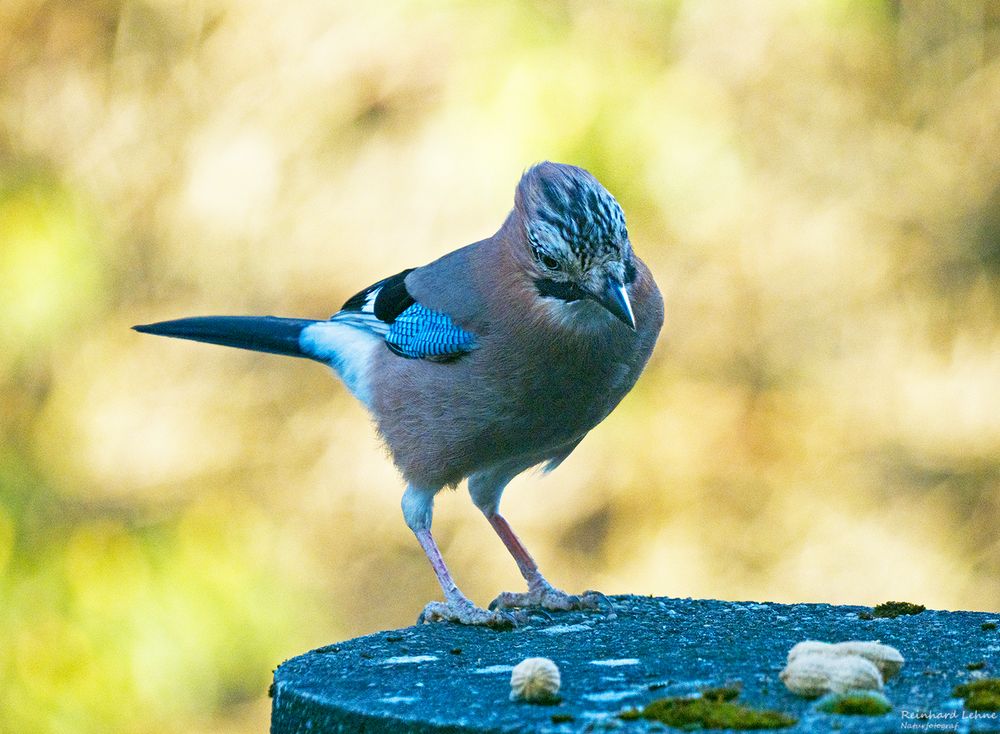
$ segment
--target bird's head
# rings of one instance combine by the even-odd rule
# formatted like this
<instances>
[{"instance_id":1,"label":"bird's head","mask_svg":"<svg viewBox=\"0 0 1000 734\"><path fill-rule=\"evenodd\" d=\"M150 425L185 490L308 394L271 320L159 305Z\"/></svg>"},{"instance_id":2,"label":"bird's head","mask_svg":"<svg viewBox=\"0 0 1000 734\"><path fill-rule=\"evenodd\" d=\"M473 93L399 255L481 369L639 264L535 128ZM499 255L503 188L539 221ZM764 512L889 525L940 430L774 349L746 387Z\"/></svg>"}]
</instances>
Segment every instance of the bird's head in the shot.
<instances>
[{"instance_id":1,"label":"bird's head","mask_svg":"<svg viewBox=\"0 0 1000 734\"><path fill-rule=\"evenodd\" d=\"M636 273L623 212L616 200L588 171L571 165L544 162L531 167L523 176L516 191L515 208L523 225L525 249L521 258L540 296L565 303L594 301L634 330L636 324L627 290Z\"/></svg>"}]
</instances>

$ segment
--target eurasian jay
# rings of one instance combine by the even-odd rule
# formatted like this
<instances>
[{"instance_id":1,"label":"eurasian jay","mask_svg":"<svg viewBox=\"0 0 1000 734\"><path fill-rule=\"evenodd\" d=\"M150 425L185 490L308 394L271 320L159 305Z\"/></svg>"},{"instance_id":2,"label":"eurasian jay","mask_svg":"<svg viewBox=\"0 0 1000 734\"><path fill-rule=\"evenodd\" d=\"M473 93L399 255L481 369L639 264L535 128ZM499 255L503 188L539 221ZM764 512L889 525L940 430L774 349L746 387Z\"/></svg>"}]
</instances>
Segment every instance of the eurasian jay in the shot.
<instances>
[{"instance_id":1,"label":"eurasian jay","mask_svg":"<svg viewBox=\"0 0 1000 734\"><path fill-rule=\"evenodd\" d=\"M403 515L430 562L444 592L444 602L430 602L419 619L507 628L514 620L508 609L567 610L597 608L601 594L570 595L552 586L499 511L500 496L514 476L543 462L545 471L554 470L633 387L650 356L663 321L663 302L651 273L632 250L622 209L612 195L587 171L574 166L544 162L527 170L517 186L514 208L494 236L456 250L427 265L386 278L350 298L328 321L246 316L193 317L134 327L138 331L259 351L309 358L329 365L370 412L407 486L402 499ZM515 560L529 590L523 593L502 592L486 610L475 606L454 583L431 533L434 496L468 478L469 493Z\"/></svg>"}]
</instances>

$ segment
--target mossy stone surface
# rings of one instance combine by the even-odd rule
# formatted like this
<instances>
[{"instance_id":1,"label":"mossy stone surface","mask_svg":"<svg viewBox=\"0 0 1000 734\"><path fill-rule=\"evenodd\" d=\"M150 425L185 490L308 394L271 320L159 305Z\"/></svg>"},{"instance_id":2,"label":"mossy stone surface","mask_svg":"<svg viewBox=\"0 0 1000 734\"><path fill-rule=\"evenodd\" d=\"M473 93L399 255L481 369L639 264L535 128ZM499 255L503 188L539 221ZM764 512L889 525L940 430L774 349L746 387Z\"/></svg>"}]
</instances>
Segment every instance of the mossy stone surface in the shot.
<instances>
[{"instance_id":1,"label":"mossy stone surface","mask_svg":"<svg viewBox=\"0 0 1000 734\"><path fill-rule=\"evenodd\" d=\"M826 713L844 715L879 716L889 713L892 709L892 705L884 695L874 691L860 691L840 694L831 694L820 699L817 703L817 709Z\"/></svg>"},{"instance_id":2,"label":"mossy stone surface","mask_svg":"<svg viewBox=\"0 0 1000 734\"><path fill-rule=\"evenodd\" d=\"M926 606L907 602L890 601L876 605L871 613L874 618L895 618L901 616L916 615L926 611Z\"/></svg>"},{"instance_id":3,"label":"mossy stone surface","mask_svg":"<svg viewBox=\"0 0 1000 734\"><path fill-rule=\"evenodd\" d=\"M956 686L953 693L957 697L964 699L965 708L974 711L1000 712L1000 679L994 678L984 678Z\"/></svg>"},{"instance_id":4,"label":"mossy stone surface","mask_svg":"<svg viewBox=\"0 0 1000 734\"><path fill-rule=\"evenodd\" d=\"M725 702L736 699L740 694L742 688L735 686L723 686L719 687L712 687L702 690L701 697L709 701Z\"/></svg>"},{"instance_id":5,"label":"mossy stone surface","mask_svg":"<svg viewBox=\"0 0 1000 734\"><path fill-rule=\"evenodd\" d=\"M707 696L703 693L699 698L684 698L680 697L657 699L646 705L642 710L634 709L625 712L619 717L629 721L641 719L659 722L679 729L719 729L746 730L786 728L795 724L798 719L777 711L756 709L733 703L732 699L740 692L736 688L710 689L715 692L725 691L725 695Z\"/></svg>"},{"instance_id":6,"label":"mossy stone surface","mask_svg":"<svg viewBox=\"0 0 1000 734\"><path fill-rule=\"evenodd\" d=\"M903 723L921 722L920 715L954 716L961 722L963 732L1000 731L1000 713L989 709L998 694L964 667L970 661L985 660L988 670L1000 670L1000 645L980 628L997 614L927 610L919 614L861 620L862 607L809 604L781 604L621 596L612 598L618 614L578 612L553 613L551 621L540 618L506 633L440 623L406 628L337 643L289 660L275 671L272 708L272 734L318 734L328 732L445 732L573 734L616 728L622 734L682 731L640 714L657 699L695 699L704 703L673 705L673 713L699 719L687 725L704 728L705 703L727 704L759 711L773 711L799 720L781 732L839 732L843 734L880 734L904 729ZM907 663L886 685L884 693L894 708L883 715L849 715L820 711L815 703L789 693L778 677L792 645L807 639L828 641L879 640L900 650ZM560 705L543 708L509 701L511 668L529 656L554 659L561 671ZM720 716L726 710L714 705L711 712ZM619 715L635 708L635 719Z\"/></svg>"}]
</instances>

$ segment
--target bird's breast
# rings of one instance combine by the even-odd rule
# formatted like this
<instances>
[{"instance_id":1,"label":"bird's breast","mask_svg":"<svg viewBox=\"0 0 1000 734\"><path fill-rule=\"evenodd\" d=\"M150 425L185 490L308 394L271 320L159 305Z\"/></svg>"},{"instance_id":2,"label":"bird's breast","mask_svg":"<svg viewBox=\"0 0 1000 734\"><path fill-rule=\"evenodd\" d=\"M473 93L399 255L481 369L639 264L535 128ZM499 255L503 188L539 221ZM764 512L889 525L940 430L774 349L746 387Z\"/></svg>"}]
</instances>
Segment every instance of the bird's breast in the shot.
<instances>
[{"instance_id":1,"label":"bird's breast","mask_svg":"<svg viewBox=\"0 0 1000 734\"><path fill-rule=\"evenodd\" d=\"M562 304L562 310L552 310L553 304L538 301L535 293L527 291L514 297L485 302L477 317L460 324L476 334L478 349L446 364L404 359L385 351L378 359L373 413L387 445L407 480L423 487L456 483L470 474L501 463L518 464L559 454L603 420L633 386L650 354L662 319L657 299L636 298L636 332L593 303Z\"/></svg>"},{"instance_id":2,"label":"bird's breast","mask_svg":"<svg viewBox=\"0 0 1000 734\"><path fill-rule=\"evenodd\" d=\"M477 356L481 382L499 384L499 390L491 390L490 398L495 401L492 412L509 424L509 430L522 432L527 440L556 445L578 438L599 423L629 390L634 382L634 366L628 357L633 339L627 327L614 321L584 327L548 329L541 327L520 336L520 343L510 335L488 342Z\"/></svg>"}]
</instances>

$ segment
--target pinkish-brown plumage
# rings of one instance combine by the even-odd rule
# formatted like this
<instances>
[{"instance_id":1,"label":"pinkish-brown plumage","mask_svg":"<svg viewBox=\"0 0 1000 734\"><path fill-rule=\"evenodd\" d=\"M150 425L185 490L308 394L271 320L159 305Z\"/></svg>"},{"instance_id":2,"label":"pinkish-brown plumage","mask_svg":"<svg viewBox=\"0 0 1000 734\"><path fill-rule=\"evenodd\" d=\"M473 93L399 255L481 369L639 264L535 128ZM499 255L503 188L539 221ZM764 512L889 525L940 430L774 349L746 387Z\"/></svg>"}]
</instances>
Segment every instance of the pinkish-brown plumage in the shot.
<instances>
[{"instance_id":1,"label":"pinkish-brown plumage","mask_svg":"<svg viewBox=\"0 0 1000 734\"><path fill-rule=\"evenodd\" d=\"M408 484L402 500L403 516L426 554L444 591L445 601L428 603L421 616L422 621L447 621L505 627L514 621L504 609L536 606L551 610L599 608L603 597L593 591L574 597L551 586L498 509L506 483L523 470L545 461L551 470L573 451L586 434L612 411L636 382L650 356L663 321L663 303L650 271L632 252L621 207L590 173L572 166L544 162L527 170L517 188L514 208L496 235L448 254L430 264L383 280L355 295L328 321L250 317L195 317L136 327L139 331L261 351L308 357L328 364L373 415L383 439ZM452 580L430 531L435 494L468 478L470 495L515 560L529 588L525 593L501 593L487 611L473 605Z\"/></svg>"},{"instance_id":2,"label":"pinkish-brown plumage","mask_svg":"<svg viewBox=\"0 0 1000 734\"><path fill-rule=\"evenodd\" d=\"M497 235L453 252L407 275L406 288L419 303L447 314L462 327L476 334L481 347L451 364L401 360L387 351L377 355L373 370L380 377L373 384L373 414L396 463L408 483L429 489L453 485L475 472L509 462L520 464L520 471L541 462L565 458L586 433L606 417L634 385L649 358L663 321L663 301L648 268L635 257L636 277L629 289L636 320L634 331L588 300L573 305L594 321L583 324L568 323L538 296L530 276L528 249L518 211L513 212Z\"/></svg>"}]
</instances>

